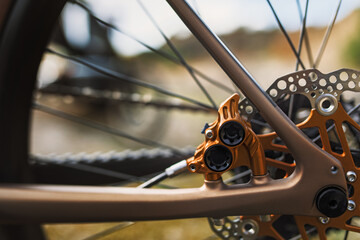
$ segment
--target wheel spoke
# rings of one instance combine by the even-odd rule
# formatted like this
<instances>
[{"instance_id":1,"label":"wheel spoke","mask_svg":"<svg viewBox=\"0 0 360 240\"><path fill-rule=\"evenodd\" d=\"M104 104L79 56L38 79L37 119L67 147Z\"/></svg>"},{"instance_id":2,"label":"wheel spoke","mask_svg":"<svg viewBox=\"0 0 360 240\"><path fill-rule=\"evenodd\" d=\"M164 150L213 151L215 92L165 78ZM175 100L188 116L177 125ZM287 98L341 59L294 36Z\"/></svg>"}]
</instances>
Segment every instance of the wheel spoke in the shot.
<instances>
[{"instance_id":1,"label":"wheel spoke","mask_svg":"<svg viewBox=\"0 0 360 240\"><path fill-rule=\"evenodd\" d=\"M205 108L210 109L215 109L209 105L176 93L167 90L147 82L138 79L121 73L115 72L111 70L96 65L82 58L67 55L56 51L51 49L47 49L46 51L51 54L53 54L62 58L78 63L98 72L106 76L108 76L117 80L122 81L128 82L135 85L141 86L145 88L151 89L160 93L173 97L181 99L185 101L190 102Z\"/></svg>"},{"instance_id":2,"label":"wheel spoke","mask_svg":"<svg viewBox=\"0 0 360 240\"><path fill-rule=\"evenodd\" d=\"M43 94L62 96L70 96L74 97L100 101L104 101L120 103L133 104L149 106L154 107L160 109L165 109L172 110L170 109L193 111L207 113L218 113L213 109L209 109L202 107L197 106L190 104L179 103L176 99L170 99L176 101L162 100L151 100L153 96L145 95L141 95L137 93L127 93L116 91L108 90L104 90L94 89L86 87L86 89L82 87L72 86L68 86L54 83L43 88L38 89L37 92Z\"/></svg>"},{"instance_id":3,"label":"wheel spoke","mask_svg":"<svg viewBox=\"0 0 360 240\"><path fill-rule=\"evenodd\" d=\"M304 70L305 68L305 66L302 61L297 51L296 50L294 45L287 32L283 26L277 14L270 1L271 0L267 0L267 2L275 18L280 29L284 35L296 58L299 63Z\"/></svg>"},{"instance_id":4,"label":"wheel spoke","mask_svg":"<svg viewBox=\"0 0 360 240\"><path fill-rule=\"evenodd\" d=\"M342 1L343 0L339 0L339 3L336 10L332 20L331 21L327 29L320 47L318 54L317 54L315 62L313 68L317 68L318 67L324 52L325 48L327 44L332 31L334 25L336 21L338 14Z\"/></svg>"},{"instance_id":5,"label":"wheel spoke","mask_svg":"<svg viewBox=\"0 0 360 240\"><path fill-rule=\"evenodd\" d=\"M348 111L347 114L350 115L357 111L360 107L360 104L359 104L355 106ZM327 128L327 132L328 132L335 128L335 124L333 124ZM312 139L312 142L314 142L318 141L321 137L320 133L318 136Z\"/></svg>"},{"instance_id":6,"label":"wheel spoke","mask_svg":"<svg viewBox=\"0 0 360 240\"><path fill-rule=\"evenodd\" d=\"M249 175L253 172L249 169L249 170L244 171L233 176L229 178L224 181L225 184L232 183L239 179Z\"/></svg>"},{"instance_id":7,"label":"wheel spoke","mask_svg":"<svg viewBox=\"0 0 360 240\"><path fill-rule=\"evenodd\" d=\"M306 28L305 27L304 32L305 44L307 52L307 53L309 60L310 66L313 66L314 64L313 56L312 53L309 38L308 33ZM297 5L300 19L300 22L303 22L303 17L300 2L299 0L296 0Z\"/></svg>"},{"instance_id":8,"label":"wheel spoke","mask_svg":"<svg viewBox=\"0 0 360 240\"><path fill-rule=\"evenodd\" d=\"M183 66L185 67L193 79L208 99L214 108L217 109L217 105L216 104L208 92L198 79L195 74L191 67L188 64L184 58L180 53L172 42L166 35L159 26L155 20L147 9L144 5L141 0L137 0L138 3L150 20L154 25L160 33L168 45L178 58Z\"/></svg>"},{"instance_id":9,"label":"wheel spoke","mask_svg":"<svg viewBox=\"0 0 360 240\"><path fill-rule=\"evenodd\" d=\"M124 229L135 224L135 222L121 222L121 223L114 226L110 228L108 228L102 231L90 236L83 239L84 240L93 240L102 239L102 238L107 236L116 232Z\"/></svg>"},{"instance_id":10,"label":"wheel spoke","mask_svg":"<svg viewBox=\"0 0 360 240\"><path fill-rule=\"evenodd\" d=\"M75 162L69 163L65 163L60 161L56 161L54 158L45 156L31 155L30 160L39 164L54 165L73 169L78 170L84 172L92 173L108 177L115 178L122 180L121 183L122 185L131 183L136 182L145 182L149 180L152 176L141 176L141 177L129 174L94 166L84 164ZM168 189L173 189L177 187L166 185L161 183L157 183L160 187ZM120 185L117 183L112 183L109 185Z\"/></svg>"},{"instance_id":11,"label":"wheel spoke","mask_svg":"<svg viewBox=\"0 0 360 240\"><path fill-rule=\"evenodd\" d=\"M179 65L183 65L179 59L175 57L160 49L155 49L157 48L152 47L144 42L128 33L111 23L105 21L96 16L84 3L75 0L71 0L72 3L76 4L82 8L95 20L106 27L107 27L113 30L126 36L140 44L151 51L168 60ZM195 73L202 78L220 89L221 89L231 94L235 91L233 90L227 86L213 79L197 69L193 67L189 66L192 70Z\"/></svg>"},{"instance_id":12,"label":"wheel spoke","mask_svg":"<svg viewBox=\"0 0 360 240\"><path fill-rule=\"evenodd\" d=\"M291 238L288 240L298 240L302 238L302 239L306 240L310 239L308 237L308 235L316 231L317 229L314 227L306 231L304 227L303 226L300 230L299 228L300 234L298 234L298 235Z\"/></svg>"},{"instance_id":13,"label":"wheel spoke","mask_svg":"<svg viewBox=\"0 0 360 240\"><path fill-rule=\"evenodd\" d=\"M251 121L251 123L264 127L272 128L271 127L268 123L267 123L253 118L254 119L249 120Z\"/></svg>"},{"instance_id":14,"label":"wheel spoke","mask_svg":"<svg viewBox=\"0 0 360 240\"><path fill-rule=\"evenodd\" d=\"M282 170L283 170L290 175L295 169L295 163L290 164L290 163L283 162L278 160L275 160L270 158L266 158L266 163L270 166L278 168Z\"/></svg>"},{"instance_id":15,"label":"wheel spoke","mask_svg":"<svg viewBox=\"0 0 360 240\"><path fill-rule=\"evenodd\" d=\"M299 55L297 56L301 56L301 52L303 43L304 37L306 34L306 23L308 11L308 8L309 0L306 1L305 11L304 18L303 16L302 22L302 26L300 36L298 48L297 54ZM299 59L298 57L296 64L295 72L296 71L298 71L299 67Z\"/></svg>"},{"instance_id":16,"label":"wheel spoke","mask_svg":"<svg viewBox=\"0 0 360 240\"><path fill-rule=\"evenodd\" d=\"M140 143L144 145L169 149L179 156L183 156L183 153L176 149L170 146L159 143L155 141L143 138L139 138L126 133L118 129L113 128L96 122L81 118L77 116L58 110L52 108L38 103L33 103L33 108L40 111L74 122L85 126L105 132L113 135L125 138L132 141Z\"/></svg>"},{"instance_id":17,"label":"wheel spoke","mask_svg":"<svg viewBox=\"0 0 360 240\"><path fill-rule=\"evenodd\" d=\"M149 188L157 184L159 184L159 182L164 180L164 179L168 178L168 175L164 172L162 173L161 173L150 179L142 184L136 187L139 188Z\"/></svg>"},{"instance_id":18,"label":"wheel spoke","mask_svg":"<svg viewBox=\"0 0 360 240\"><path fill-rule=\"evenodd\" d=\"M93 166L91 166L79 163L71 163L73 164L68 163L64 163L53 161L50 159L45 158L33 155L34 156L30 156L31 160L39 163L64 166L68 168L71 168L82 171L87 172L93 173L123 180L127 180L132 182L137 181L146 181L145 179L132 175L115 171L110 170Z\"/></svg>"},{"instance_id":19,"label":"wheel spoke","mask_svg":"<svg viewBox=\"0 0 360 240\"><path fill-rule=\"evenodd\" d=\"M302 21L302 25L301 29L299 42L297 54L299 55L297 56L301 56L301 52L303 43L304 37L306 34L306 24L308 9L309 0L306 1L305 12L304 17L302 17L301 11L301 7L299 1L300 0L297 0L299 11ZM295 96L291 94L289 104L288 117L292 120L294 119L292 119L294 104L294 100ZM296 64L295 71L298 71L299 67L299 59L298 57Z\"/></svg>"},{"instance_id":20,"label":"wheel spoke","mask_svg":"<svg viewBox=\"0 0 360 240\"><path fill-rule=\"evenodd\" d=\"M345 225L344 229L348 231L357 232L355 233L360 233L360 227L356 226L349 225Z\"/></svg>"}]
</instances>

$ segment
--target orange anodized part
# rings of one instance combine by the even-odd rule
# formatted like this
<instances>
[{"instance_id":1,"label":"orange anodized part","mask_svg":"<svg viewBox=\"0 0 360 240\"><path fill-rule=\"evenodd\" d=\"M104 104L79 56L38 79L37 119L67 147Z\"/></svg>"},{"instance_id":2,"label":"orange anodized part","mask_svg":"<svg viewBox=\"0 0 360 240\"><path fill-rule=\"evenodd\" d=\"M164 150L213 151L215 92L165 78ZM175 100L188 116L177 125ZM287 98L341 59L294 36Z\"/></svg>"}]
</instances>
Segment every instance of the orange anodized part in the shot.
<instances>
[{"instance_id":1,"label":"orange anodized part","mask_svg":"<svg viewBox=\"0 0 360 240\"><path fill-rule=\"evenodd\" d=\"M344 128L345 123L360 132L360 127L346 112L341 103L339 103L337 111L329 116L323 116L313 108L308 118L303 122L297 125L301 129L317 128L320 137L322 149L328 152L338 159L341 163L345 172L352 171L358 176L360 175L360 169L355 163L349 145ZM360 208L355 205L352 210L350 207L343 215L333 218L306 216L292 216L297 226L301 238L306 240L310 238L306 226L312 230L316 229L319 239L323 240L327 239L326 232L329 229L338 229L360 233L360 227L352 219L360 216ZM286 240L277 231L272 224L282 215L276 215L271 218L272 220L268 222L263 222L256 216L241 216L245 219L251 218L256 221L260 230L258 236L271 236L276 239L281 240ZM286 153L290 153L285 145L275 144L273 140L279 136L273 132L271 133L258 136L265 150L271 150ZM286 172L285 178L292 174L296 167L295 163L288 163L268 158L266 160L267 166L275 167ZM329 120L333 124L333 128L341 145L341 152L334 152L331 147L330 140L331 136L329 129ZM360 192L358 186L358 180L353 182L347 182L354 188L353 193L349 195L349 200L357 204L360 200Z\"/></svg>"},{"instance_id":2,"label":"orange anodized part","mask_svg":"<svg viewBox=\"0 0 360 240\"><path fill-rule=\"evenodd\" d=\"M205 174L205 180L218 180L224 172L242 166L246 166L252 170L253 175L265 175L267 172L264 152L261 144L258 138L251 128L241 117L238 110L238 105L240 98L239 94L234 94L224 102L219 107L217 120L208 127L205 132L205 139L203 143L198 146L193 157L187 159L188 169L193 172ZM210 160L210 151L215 162L214 165ZM237 127L235 130L233 128L227 131L229 125ZM224 135L225 130L230 135L228 139ZM234 140L236 133L239 139Z\"/></svg>"}]
</instances>

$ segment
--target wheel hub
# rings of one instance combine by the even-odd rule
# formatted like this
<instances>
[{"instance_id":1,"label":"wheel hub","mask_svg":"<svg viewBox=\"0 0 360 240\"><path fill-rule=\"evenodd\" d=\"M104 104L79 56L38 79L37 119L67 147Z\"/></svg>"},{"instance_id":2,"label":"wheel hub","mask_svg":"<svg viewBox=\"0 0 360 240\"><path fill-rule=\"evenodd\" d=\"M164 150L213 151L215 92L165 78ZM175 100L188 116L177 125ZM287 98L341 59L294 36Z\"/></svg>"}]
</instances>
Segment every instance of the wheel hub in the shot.
<instances>
[{"instance_id":1,"label":"wheel hub","mask_svg":"<svg viewBox=\"0 0 360 240\"><path fill-rule=\"evenodd\" d=\"M360 125L353 120L345 110L340 101L340 95L345 91L360 92L360 73L354 70L342 69L325 75L318 70L312 69L293 73L277 79L270 87L267 92L275 102L288 99L294 95L303 95L309 100L311 108L310 113L306 120L297 125L304 133L316 131L314 141L325 151L337 158L343 166L348 182L348 196L341 190L333 186L320 190L315 200L315 205L324 216L317 217L303 216L292 216L297 229L293 234L298 234L307 239L309 226L316 230L322 239L326 238L326 229L331 228L360 232L360 228L352 224L351 219L360 214L356 204L360 199L359 187L357 183L357 176L360 170L350 145L351 141L348 136L347 128L360 133ZM297 167L287 148L278 137L275 131L267 134L257 135L263 149L267 152L266 165L268 170L275 169L283 172L282 177L289 177ZM275 227L278 221L284 217L280 215L268 215L267 221L261 216L239 216L239 222L250 220L255 222L258 227L255 237L268 236L278 239L284 239L285 235ZM235 228L226 229L226 225L214 227L213 221L209 221L212 229L218 236L224 239L231 237L235 239L247 239L242 233L239 223L232 222L231 226L238 224ZM248 124L256 117L257 111L254 105L245 98L239 105L241 116L247 120ZM339 142L335 147L333 143L334 133ZM231 222L227 216L224 222ZM337 171L336 168L329 171ZM230 140L235 138L226 137ZM230 232L231 236L226 236Z\"/></svg>"}]
</instances>

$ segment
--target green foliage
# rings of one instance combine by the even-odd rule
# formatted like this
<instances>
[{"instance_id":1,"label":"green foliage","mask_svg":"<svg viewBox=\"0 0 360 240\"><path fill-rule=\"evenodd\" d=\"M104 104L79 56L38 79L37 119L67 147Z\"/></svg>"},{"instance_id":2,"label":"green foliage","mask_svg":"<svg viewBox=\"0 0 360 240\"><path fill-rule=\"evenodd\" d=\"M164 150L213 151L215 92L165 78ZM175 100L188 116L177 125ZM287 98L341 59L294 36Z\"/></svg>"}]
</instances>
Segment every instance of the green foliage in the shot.
<instances>
[{"instance_id":1,"label":"green foliage","mask_svg":"<svg viewBox=\"0 0 360 240\"><path fill-rule=\"evenodd\" d=\"M356 31L351 39L347 45L345 51L345 59L351 64L355 66L360 66L360 31ZM357 28L360 29L360 10L357 11L358 19L357 24Z\"/></svg>"}]
</instances>

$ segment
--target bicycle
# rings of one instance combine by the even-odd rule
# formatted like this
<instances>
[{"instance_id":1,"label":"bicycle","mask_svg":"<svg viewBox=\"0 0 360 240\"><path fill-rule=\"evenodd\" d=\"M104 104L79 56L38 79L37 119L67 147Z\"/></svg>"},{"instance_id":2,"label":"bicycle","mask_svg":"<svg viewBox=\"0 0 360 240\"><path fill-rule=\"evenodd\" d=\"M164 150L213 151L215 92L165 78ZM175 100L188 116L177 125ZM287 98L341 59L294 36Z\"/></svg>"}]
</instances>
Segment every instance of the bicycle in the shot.
<instances>
[{"instance_id":1,"label":"bicycle","mask_svg":"<svg viewBox=\"0 0 360 240\"><path fill-rule=\"evenodd\" d=\"M218 120L204 128L205 140L193 157L166 145L178 157L188 156L188 160L168 168L166 172L146 182L142 187L148 187L187 168L191 172L205 173L205 182L203 188L176 190L152 189L147 190L124 188L7 184L47 180L39 178L24 159L28 159L28 139L23 135L28 133L29 111L30 107L82 124L107 131L112 129L97 123L83 121L72 115L49 108L38 103L31 103L37 69L50 32L65 1L45 2L20 1L9 4L11 11L6 22L12 27L5 26L2 31L0 76L1 82L1 127L1 134L7 141L1 145L2 158L10 160L1 162L1 176L3 184L0 190L5 223L81 222L133 220L148 220L195 217L209 217L213 219L211 225L216 234L224 238L237 237L252 239L260 236L282 239L272 225L280 215L297 215L296 219L301 236L307 237L305 224L314 225L321 238L325 239L326 230L330 227L344 228L349 231L358 231L357 227L351 225L349 219L356 215L356 191L351 194L351 188L356 189L356 168L342 128L342 123L346 121L351 129L360 131L358 124L351 119L339 103L341 91L358 90L359 72L345 68L326 75L314 69L294 73L278 79L268 90L270 97L265 94L243 67L202 22L194 11L183 1L167 0L171 6L232 80L249 99L239 103L239 95L233 95L220 106ZM309 99L313 111L307 120L296 127L274 102L290 94L303 94ZM174 96L174 94L145 82L100 68L90 62L67 55L48 48L47 53L57 55L80 63L113 78L118 78ZM236 167L247 167L252 173L250 183L227 186L220 179L223 173ZM267 123L263 127L272 127L275 132L265 135L257 135L245 121L255 119L255 107ZM39 228L32 226L12 227L7 225L2 232L16 239L22 234L36 234L28 237L39 238ZM327 123L333 119L344 155L337 154L327 135ZM317 126L324 151L308 139L299 129L309 129ZM272 160L265 156L264 149L272 154L290 152L297 163ZM286 171L283 176L271 178L267 171L267 165ZM194 71L181 56L177 55L179 61L194 76ZM216 111L216 104L207 105L195 102L208 111ZM155 141L132 138L138 142L155 144ZM233 215L244 216L233 220L224 217ZM295 48L299 66L304 66ZM296 208L292 206L300 197L302 201ZM314 175L323 177L313 183ZM19 92L8 91L22 86ZM104 26L115 27L103 21ZM282 141L274 143L279 135ZM243 215L258 215L261 217L249 217ZM323 85L321 79L328 79ZM87 212L89 206L94 212ZM238 106L243 117L237 112ZM264 234L266 227L271 230ZM25 83L22 79L32 79ZM122 131L118 135L127 136ZM16 66L22 66L21 72ZM81 2L74 2L84 7ZM310 162L314 157L317 162ZM17 25L23 27L18 31Z\"/></svg>"}]
</instances>

